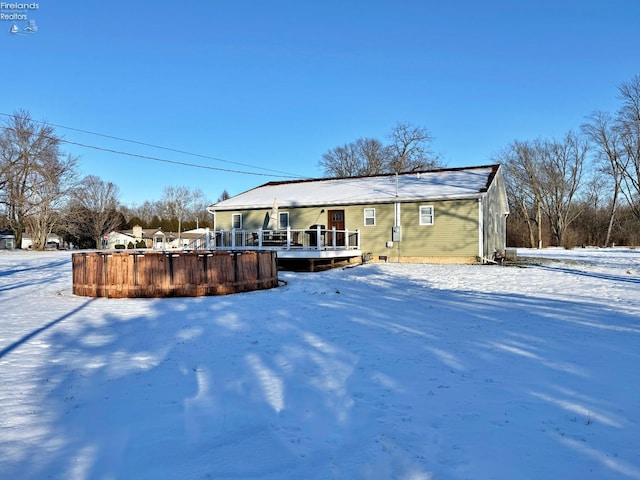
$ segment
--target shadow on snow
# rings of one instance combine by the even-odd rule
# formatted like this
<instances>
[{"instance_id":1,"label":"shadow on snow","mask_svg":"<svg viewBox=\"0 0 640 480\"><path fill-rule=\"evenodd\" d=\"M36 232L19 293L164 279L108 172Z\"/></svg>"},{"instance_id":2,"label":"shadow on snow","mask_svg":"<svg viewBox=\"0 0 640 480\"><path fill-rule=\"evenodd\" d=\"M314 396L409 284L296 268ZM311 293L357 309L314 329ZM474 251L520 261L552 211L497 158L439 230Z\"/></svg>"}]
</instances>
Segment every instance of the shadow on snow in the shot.
<instances>
[{"instance_id":1,"label":"shadow on snow","mask_svg":"<svg viewBox=\"0 0 640 480\"><path fill-rule=\"evenodd\" d=\"M515 471L573 476L591 471L640 479L640 461L623 441L616 445L617 433L637 426L615 399L630 401L624 383L637 380L638 353L630 348L640 332L636 318L579 303L508 295L430 289L428 283L396 279L374 265L343 271L290 275L288 287L223 297L152 300L97 300L89 313L84 303L5 348L0 357L9 356L35 335L45 336L52 347L31 381L40 397L33 399L40 435L19 457L0 461L5 474L38 479L47 472L57 472L55 478L129 477L144 478L249 478L294 477L316 472L315 478L393 478L416 474L461 478L482 471L486 477L507 478ZM617 372L619 385L603 374L601 360L623 368ZM539 465L540 457L553 456L560 447L565 461L556 466ZM143 314L122 315L128 306L148 308ZM53 329L64 319L73 319L77 328ZM536 447L543 451L536 457L521 454ZM603 439L620 450L604 451ZM492 451L500 434L501 452Z\"/></svg>"}]
</instances>

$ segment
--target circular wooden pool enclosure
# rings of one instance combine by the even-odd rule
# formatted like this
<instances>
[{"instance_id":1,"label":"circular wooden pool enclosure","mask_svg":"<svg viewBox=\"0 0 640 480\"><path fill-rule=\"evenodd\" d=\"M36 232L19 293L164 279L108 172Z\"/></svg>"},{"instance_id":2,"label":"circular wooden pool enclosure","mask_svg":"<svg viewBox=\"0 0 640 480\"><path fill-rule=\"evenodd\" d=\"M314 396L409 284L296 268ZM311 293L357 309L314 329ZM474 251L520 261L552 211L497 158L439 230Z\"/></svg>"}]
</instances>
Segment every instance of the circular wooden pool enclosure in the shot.
<instances>
[{"instance_id":1,"label":"circular wooden pool enclosure","mask_svg":"<svg viewBox=\"0 0 640 480\"><path fill-rule=\"evenodd\" d=\"M186 297L220 295L277 287L278 283L276 253L272 251L194 251L190 252L176 251L100 251L94 252L73 253L72 260L73 293L80 296L118 298L155 297Z\"/></svg>"}]
</instances>

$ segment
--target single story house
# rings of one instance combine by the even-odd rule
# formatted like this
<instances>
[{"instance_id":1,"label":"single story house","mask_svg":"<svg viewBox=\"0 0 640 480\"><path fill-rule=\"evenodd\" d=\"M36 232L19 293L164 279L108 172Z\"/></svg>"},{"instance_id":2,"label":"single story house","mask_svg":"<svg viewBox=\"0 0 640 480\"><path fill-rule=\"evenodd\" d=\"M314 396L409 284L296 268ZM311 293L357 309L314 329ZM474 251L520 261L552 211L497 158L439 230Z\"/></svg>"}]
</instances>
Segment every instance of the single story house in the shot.
<instances>
[{"instance_id":1,"label":"single story house","mask_svg":"<svg viewBox=\"0 0 640 480\"><path fill-rule=\"evenodd\" d=\"M9 250L15 249L15 236L11 228L6 230L0 230L0 250L4 249Z\"/></svg>"},{"instance_id":2,"label":"single story house","mask_svg":"<svg viewBox=\"0 0 640 480\"><path fill-rule=\"evenodd\" d=\"M45 246L46 249L59 249L63 245L63 241L62 237L56 234L51 233L47 235L47 240ZM28 234L24 233L22 237L21 245L21 249L33 249L33 241L32 237Z\"/></svg>"},{"instance_id":3,"label":"single story house","mask_svg":"<svg viewBox=\"0 0 640 480\"><path fill-rule=\"evenodd\" d=\"M196 229L182 232L178 237L178 233L166 232L159 228L145 229L136 224L131 230L113 231L106 235L104 241L104 248L108 249L123 248L152 248L158 250L165 250L183 248L201 248L200 244L206 242L203 238L207 229Z\"/></svg>"},{"instance_id":4,"label":"single story house","mask_svg":"<svg viewBox=\"0 0 640 480\"><path fill-rule=\"evenodd\" d=\"M103 240L103 248L110 249L115 249L116 245L120 246L124 245L124 249L131 245L137 248L153 248L153 237L159 229L144 229L140 226L136 225L131 230L113 231L106 235Z\"/></svg>"},{"instance_id":5,"label":"single story house","mask_svg":"<svg viewBox=\"0 0 640 480\"><path fill-rule=\"evenodd\" d=\"M471 263L492 261L506 249L506 218L509 212L502 170L499 164L462 168L451 168L420 172L353 177L270 182L208 207L208 211L214 215L214 227L217 232L273 229L277 230L294 229L313 233L315 228L322 228L322 234L331 235L331 231L358 232L359 250L372 261L443 263Z\"/></svg>"}]
</instances>

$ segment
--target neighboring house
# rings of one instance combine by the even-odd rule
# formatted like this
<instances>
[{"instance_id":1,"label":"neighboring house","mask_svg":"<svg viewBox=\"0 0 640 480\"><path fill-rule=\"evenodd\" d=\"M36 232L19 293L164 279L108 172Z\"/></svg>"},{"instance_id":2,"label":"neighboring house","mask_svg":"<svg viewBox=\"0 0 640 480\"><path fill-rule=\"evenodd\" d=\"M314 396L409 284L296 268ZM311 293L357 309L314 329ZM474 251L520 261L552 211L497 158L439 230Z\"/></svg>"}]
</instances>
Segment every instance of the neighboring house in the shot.
<instances>
[{"instance_id":1,"label":"neighboring house","mask_svg":"<svg viewBox=\"0 0 640 480\"><path fill-rule=\"evenodd\" d=\"M153 248L157 250L182 249L204 249L207 242L204 236L208 233L208 229L201 228L187 231L183 231L180 235L172 232L166 233L161 230L157 230L153 237L154 239Z\"/></svg>"},{"instance_id":2,"label":"neighboring house","mask_svg":"<svg viewBox=\"0 0 640 480\"><path fill-rule=\"evenodd\" d=\"M15 249L15 236L12 230L8 229L9 230L0 230L0 250L10 250Z\"/></svg>"},{"instance_id":3,"label":"neighboring house","mask_svg":"<svg viewBox=\"0 0 640 480\"><path fill-rule=\"evenodd\" d=\"M214 214L215 230L254 230L268 228L267 223L271 224L274 210L278 229L308 229L318 224L327 229L359 231L361 252L372 260L387 261L449 263L470 263L491 261L506 249L506 218L509 213L501 165L489 165L476 167L444 169L424 172L360 177L271 182L210 206L207 211Z\"/></svg>"},{"instance_id":4,"label":"neighboring house","mask_svg":"<svg viewBox=\"0 0 640 480\"><path fill-rule=\"evenodd\" d=\"M63 244L63 239L59 235L53 234L47 234L47 240L45 246L46 249L56 249L60 248ZM21 245L21 249L33 249L33 240L29 235L25 233L22 237Z\"/></svg>"},{"instance_id":5,"label":"neighboring house","mask_svg":"<svg viewBox=\"0 0 640 480\"><path fill-rule=\"evenodd\" d=\"M143 248L152 248L154 243L154 236L158 231L160 229L144 229L136 224L131 230L115 231L110 232L103 240L103 246L107 249L115 249L117 245L123 245L126 249L131 243L134 247Z\"/></svg>"},{"instance_id":6,"label":"neighboring house","mask_svg":"<svg viewBox=\"0 0 640 480\"><path fill-rule=\"evenodd\" d=\"M207 230L205 229L198 229L182 232L179 239L177 233L169 232L163 232L161 228L145 229L137 225L131 230L110 232L106 237L104 248L109 249L114 249L123 245L125 249L133 245L133 248L152 248L158 250L165 250L181 248L190 248L192 244L198 248L205 248L200 246L206 242L203 238Z\"/></svg>"}]
</instances>

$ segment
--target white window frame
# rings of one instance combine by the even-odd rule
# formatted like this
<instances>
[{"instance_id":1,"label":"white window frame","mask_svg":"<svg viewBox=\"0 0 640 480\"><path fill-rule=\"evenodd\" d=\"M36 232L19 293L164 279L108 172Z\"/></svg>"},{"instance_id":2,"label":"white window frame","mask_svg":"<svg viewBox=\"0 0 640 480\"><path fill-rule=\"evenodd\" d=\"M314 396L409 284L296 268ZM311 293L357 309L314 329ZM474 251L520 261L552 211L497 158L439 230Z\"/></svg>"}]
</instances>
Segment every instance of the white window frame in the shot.
<instances>
[{"instance_id":1,"label":"white window frame","mask_svg":"<svg viewBox=\"0 0 640 480\"><path fill-rule=\"evenodd\" d=\"M242 213L233 213L232 216L232 229L242 229L243 222ZM239 226L238 227L234 226L236 225L236 219L238 219Z\"/></svg>"},{"instance_id":2,"label":"white window frame","mask_svg":"<svg viewBox=\"0 0 640 480\"><path fill-rule=\"evenodd\" d=\"M375 208L364 208L363 211L363 225L366 226L375 226L376 224L376 213ZM371 220L374 222L372 223L367 223L367 220ZM372 212L372 215L367 215L368 212Z\"/></svg>"},{"instance_id":3,"label":"white window frame","mask_svg":"<svg viewBox=\"0 0 640 480\"><path fill-rule=\"evenodd\" d=\"M283 212L278 212L278 228L281 229L285 229L289 227L289 212L285 211ZM282 219L284 216L286 220L283 224Z\"/></svg>"},{"instance_id":4,"label":"white window frame","mask_svg":"<svg viewBox=\"0 0 640 480\"><path fill-rule=\"evenodd\" d=\"M420 206L419 207L419 225L424 226L429 226L434 225L435 219L435 214L433 205L422 205ZM423 221L423 217L425 217L426 216L430 216L430 221ZM423 213L423 209L429 209L431 213Z\"/></svg>"}]
</instances>

